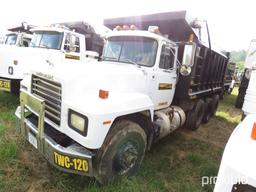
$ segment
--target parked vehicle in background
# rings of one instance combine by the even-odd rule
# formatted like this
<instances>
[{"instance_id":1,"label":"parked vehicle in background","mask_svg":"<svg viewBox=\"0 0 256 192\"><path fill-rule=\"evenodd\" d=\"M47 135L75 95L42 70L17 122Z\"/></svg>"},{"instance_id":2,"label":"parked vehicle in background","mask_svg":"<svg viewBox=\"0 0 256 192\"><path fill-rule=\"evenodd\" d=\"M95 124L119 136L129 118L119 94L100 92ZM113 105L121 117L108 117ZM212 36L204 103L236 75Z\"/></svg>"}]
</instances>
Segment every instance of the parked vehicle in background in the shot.
<instances>
[{"instance_id":1,"label":"parked vehicle in background","mask_svg":"<svg viewBox=\"0 0 256 192\"><path fill-rule=\"evenodd\" d=\"M239 92L237 97L235 106L238 108L242 108L244 102L244 98L248 87L251 75L253 68L256 68L256 39L252 39L247 54L244 66L245 66L245 68L241 81L239 89Z\"/></svg>"},{"instance_id":2,"label":"parked vehicle in background","mask_svg":"<svg viewBox=\"0 0 256 192\"><path fill-rule=\"evenodd\" d=\"M224 151L215 186L214 192L233 192L237 191L250 192L256 191L256 177L255 166L256 156L254 152L256 148L256 113L254 114L249 114L234 130L228 141Z\"/></svg>"},{"instance_id":3,"label":"parked vehicle in background","mask_svg":"<svg viewBox=\"0 0 256 192\"><path fill-rule=\"evenodd\" d=\"M55 62L61 62L65 60L72 60L75 62L83 62L93 60L97 60L102 51L102 49L104 42L102 38L97 34L92 26L84 22L72 22L68 23L55 24L45 27L37 27L30 30L34 34L28 48L16 47L7 47L5 46L0 48L0 90L2 90L18 94L20 86L20 82L29 71L34 67L38 69L54 65ZM6 42L10 42L12 41L7 39Z\"/></svg>"},{"instance_id":4,"label":"parked vehicle in background","mask_svg":"<svg viewBox=\"0 0 256 192\"><path fill-rule=\"evenodd\" d=\"M24 22L19 26L13 27L8 29L9 33L8 32L5 36L4 43L6 45L11 45L21 47L28 47L30 42L32 38L32 33L30 30L36 26L30 25L29 25L25 22Z\"/></svg>"},{"instance_id":5,"label":"parked vehicle in background","mask_svg":"<svg viewBox=\"0 0 256 192\"><path fill-rule=\"evenodd\" d=\"M228 91L226 92L230 93L232 92L234 87L235 87L236 79L236 73L237 69L236 67L236 63L232 62L229 62L227 66L226 72L225 75L225 81L224 85L225 91Z\"/></svg>"},{"instance_id":6,"label":"parked vehicle in background","mask_svg":"<svg viewBox=\"0 0 256 192\"><path fill-rule=\"evenodd\" d=\"M115 30L107 34L101 61L75 65L73 60L64 60L60 62L54 62L54 65L43 70L34 70L31 75L25 78L21 83L20 104L15 113L19 120L21 134L56 167L64 171L83 175L94 176L103 184L119 177L133 175L138 169L144 157L145 151L150 149L154 143L184 125L191 130L197 129L202 122L207 122L216 111L220 97L223 93L225 72L229 57L211 47L211 42L203 43L199 32L205 29L209 33L207 25L201 25L199 21L188 19L186 11L182 11L116 19L109 19L104 21L105 25ZM126 25L121 27L121 23Z\"/></svg>"},{"instance_id":7,"label":"parked vehicle in background","mask_svg":"<svg viewBox=\"0 0 256 192\"><path fill-rule=\"evenodd\" d=\"M249 82L248 89L247 87L246 93L244 99L243 107L242 108L244 115L245 116L249 114L256 114L256 62L255 64L252 68L251 72L251 76Z\"/></svg>"},{"instance_id":8,"label":"parked vehicle in background","mask_svg":"<svg viewBox=\"0 0 256 192\"><path fill-rule=\"evenodd\" d=\"M5 36L1 35L0 36L0 45L4 44L5 40Z\"/></svg>"}]
</instances>

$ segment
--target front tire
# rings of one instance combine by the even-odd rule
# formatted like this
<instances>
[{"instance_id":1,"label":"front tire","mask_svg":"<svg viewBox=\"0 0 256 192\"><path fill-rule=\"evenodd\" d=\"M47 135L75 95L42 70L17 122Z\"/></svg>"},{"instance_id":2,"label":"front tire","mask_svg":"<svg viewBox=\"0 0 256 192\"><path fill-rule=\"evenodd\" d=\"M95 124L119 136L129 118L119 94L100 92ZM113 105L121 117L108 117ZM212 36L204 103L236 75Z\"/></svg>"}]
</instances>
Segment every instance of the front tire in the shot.
<instances>
[{"instance_id":1,"label":"front tire","mask_svg":"<svg viewBox=\"0 0 256 192\"><path fill-rule=\"evenodd\" d=\"M116 180L121 177L126 176L130 176L134 174L139 168L144 157L145 152L147 143L146 135L144 131L138 124L128 120L122 120L115 123L110 131L107 136L101 148L98 152L96 158L96 171L97 169L96 177L99 182L103 184L111 182Z\"/></svg>"}]
</instances>

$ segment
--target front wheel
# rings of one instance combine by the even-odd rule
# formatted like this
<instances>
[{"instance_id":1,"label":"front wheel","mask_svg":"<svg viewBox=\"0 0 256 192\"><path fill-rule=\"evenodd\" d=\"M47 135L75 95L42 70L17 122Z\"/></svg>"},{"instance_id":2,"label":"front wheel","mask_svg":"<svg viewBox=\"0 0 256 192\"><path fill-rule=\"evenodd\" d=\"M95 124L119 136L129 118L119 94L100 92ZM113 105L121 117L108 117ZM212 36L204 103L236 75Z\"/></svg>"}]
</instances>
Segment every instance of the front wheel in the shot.
<instances>
[{"instance_id":1,"label":"front wheel","mask_svg":"<svg viewBox=\"0 0 256 192\"><path fill-rule=\"evenodd\" d=\"M103 145L97 154L96 159L96 171L97 169L96 177L99 182L103 184L108 183L117 179L123 176L130 176L134 174L139 168L144 157L147 142L146 141L146 135L144 131L138 124L128 120L123 120L114 124L112 128L106 138Z\"/></svg>"}]
</instances>

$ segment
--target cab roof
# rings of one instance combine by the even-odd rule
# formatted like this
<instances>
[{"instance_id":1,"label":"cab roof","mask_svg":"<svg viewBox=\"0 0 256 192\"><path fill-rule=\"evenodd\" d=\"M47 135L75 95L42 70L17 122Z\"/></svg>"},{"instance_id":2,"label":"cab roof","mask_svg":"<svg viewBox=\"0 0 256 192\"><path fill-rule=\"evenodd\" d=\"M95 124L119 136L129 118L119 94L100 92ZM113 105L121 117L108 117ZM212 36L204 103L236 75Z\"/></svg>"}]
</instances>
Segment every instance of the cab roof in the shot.
<instances>
[{"instance_id":1,"label":"cab roof","mask_svg":"<svg viewBox=\"0 0 256 192\"><path fill-rule=\"evenodd\" d=\"M168 42L172 44L175 44L175 42L174 42L169 39L165 37L160 34L157 34L152 32L141 30L122 30L120 31L114 31L107 33L106 38L120 36L135 36L146 37L154 39L158 41L164 41Z\"/></svg>"}]
</instances>

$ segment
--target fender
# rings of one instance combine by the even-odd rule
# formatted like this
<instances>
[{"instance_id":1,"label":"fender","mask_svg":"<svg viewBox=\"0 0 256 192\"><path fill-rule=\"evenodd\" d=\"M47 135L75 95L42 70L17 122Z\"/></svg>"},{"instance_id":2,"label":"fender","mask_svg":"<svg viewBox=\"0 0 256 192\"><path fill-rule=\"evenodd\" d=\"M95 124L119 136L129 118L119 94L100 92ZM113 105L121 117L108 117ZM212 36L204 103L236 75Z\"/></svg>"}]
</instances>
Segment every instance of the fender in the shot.
<instances>
[{"instance_id":1,"label":"fender","mask_svg":"<svg viewBox=\"0 0 256 192\"><path fill-rule=\"evenodd\" d=\"M84 115L88 118L88 132L86 137L84 137L78 133L74 131L68 127L68 116L66 115L62 117L62 123L61 130L82 145L87 148L96 149L100 148L103 143L105 138L111 127L116 118L135 113L145 111L150 111L151 120L153 121L154 106L152 101L148 95L140 93L110 93L109 98L107 99L101 99L94 94L83 96L84 99L82 103L80 99L74 100L70 99L63 103L63 109L65 114L68 114L68 110L71 109L80 113ZM110 122L106 124L104 122Z\"/></svg>"}]
</instances>

